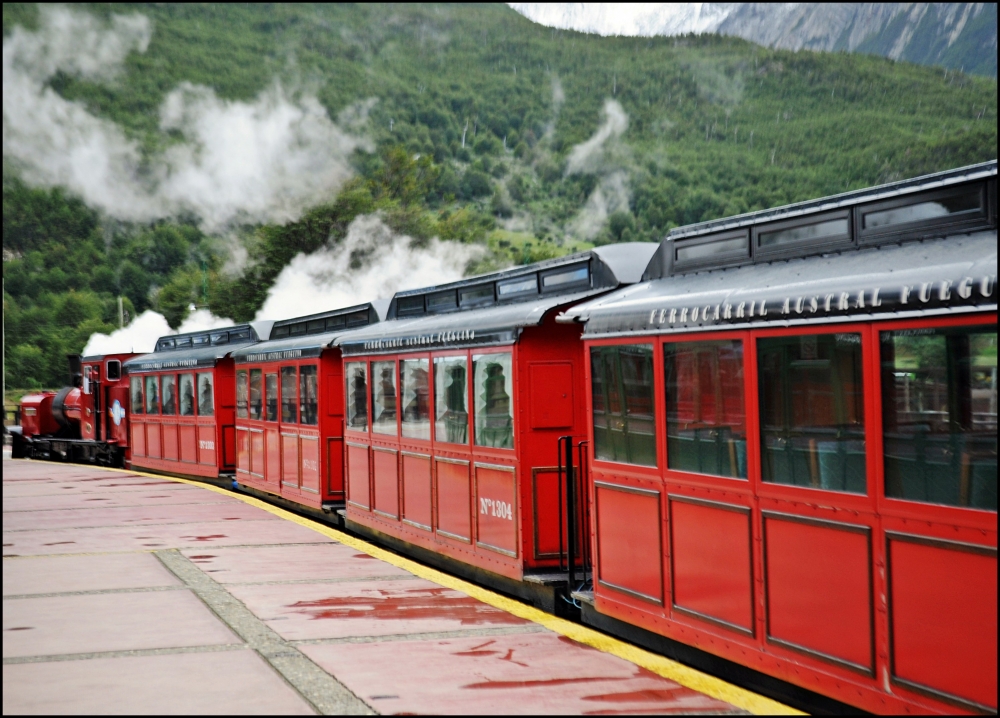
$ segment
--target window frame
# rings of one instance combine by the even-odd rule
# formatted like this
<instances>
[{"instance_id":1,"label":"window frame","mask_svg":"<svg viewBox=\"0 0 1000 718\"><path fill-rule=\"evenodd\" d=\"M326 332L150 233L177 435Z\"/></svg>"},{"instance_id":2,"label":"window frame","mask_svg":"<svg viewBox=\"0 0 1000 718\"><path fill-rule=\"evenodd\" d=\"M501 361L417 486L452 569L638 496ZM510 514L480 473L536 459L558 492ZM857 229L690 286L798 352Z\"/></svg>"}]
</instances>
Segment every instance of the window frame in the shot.
<instances>
[{"instance_id":1,"label":"window frame","mask_svg":"<svg viewBox=\"0 0 1000 718\"><path fill-rule=\"evenodd\" d=\"M392 354L371 358L368 362L368 370L369 434L372 439L398 443L401 438L400 416L399 355ZM392 364L391 376L393 376L395 401L395 433L376 431L374 414L375 400L375 387L374 366L376 364Z\"/></svg>"},{"instance_id":2,"label":"window frame","mask_svg":"<svg viewBox=\"0 0 1000 718\"><path fill-rule=\"evenodd\" d=\"M366 357L359 359L342 359L344 398L344 431L364 435L370 439L372 433L370 385L371 373L370 360ZM350 412L349 403L351 395L351 390L349 383L350 377L348 367L361 364L365 371L365 387L366 425L364 430L350 425Z\"/></svg>"},{"instance_id":3,"label":"window frame","mask_svg":"<svg viewBox=\"0 0 1000 718\"><path fill-rule=\"evenodd\" d=\"M474 425L470 402L474 399L472 389L472 366L471 351L466 349L454 350L437 351L430 354L430 362L432 373L432 383L433 387L432 396L432 441L436 451L460 451L465 454L471 451L474 445L473 439ZM457 443L440 440L437 435L437 405L436 400L437 372L434 361L439 358L444 359L461 358L465 360L466 374L466 385L465 389L467 422L467 438L465 443Z\"/></svg>"},{"instance_id":4,"label":"window frame","mask_svg":"<svg viewBox=\"0 0 1000 718\"><path fill-rule=\"evenodd\" d=\"M397 385L398 405L397 409L399 428L399 440L404 443L414 443L426 446L430 446L434 440L435 408L435 377L433 365L433 356L429 353L419 353L413 354L399 355L397 359ZM428 417L429 425L427 438L408 436L403 435L403 415L405 411L404 401L403 362L416 361L422 360L427 363L428 383L429 394L428 399Z\"/></svg>"},{"instance_id":5,"label":"window frame","mask_svg":"<svg viewBox=\"0 0 1000 718\"><path fill-rule=\"evenodd\" d=\"M278 403L279 407L278 412L279 423L283 425L295 425L299 424L300 417L299 376L299 367L295 364L281 364L278 369ZM285 408L286 404L285 387L285 378L287 370L291 370L293 381L295 399L293 403L294 418L289 421L285 419Z\"/></svg>"},{"instance_id":6,"label":"window frame","mask_svg":"<svg viewBox=\"0 0 1000 718\"><path fill-rule=\"evenodd\" d=\"M469 402L468 406L470 439L469 447L473 454L494 453L504 457L510 457L521 448L519 444L520 440L519 433L520 427L518 419L518 389L519 385L518 368L518 354L516 350L516 345L504 345L500 346L478 347L466 349L468 360L469 380L467 384ZM475 357L493 354L509 354L511 358L511 377L510 410L512 426L512 444L511 448L505 448L480 445L476 442L476 410Z\"/></svg>"},{"instance_id":7,"label":"window frame","mask_svg":"<svg viewBox=\"0 0 1000 718\"><path fill-rule=\"evenodd\" d=\"M189 371L179 372L177 376L177 416L192 419L198 417L197 374L193 368ZM183 377L191 377L193 395L192 399L191 414L186 414L182 413L182 403L183 399L182 390L182 381Z\"/></svg>"},{"instance_id":8,"label":"window frame","mask_svg":"<svg viewBox=\"0 0 1000 718\"><path fill-rule=\"evenodd\" d=\"M932 191L917 192L886 200L856 205L854 209L854 234L859 245L863 246L907 239L955 234L989 228L992 223L989 192L985 180L975 184L958 184ZM977 188L981 199L978 213L971 210L961 216L949 215L896 224L881 228L864 229L864 217L872 213L914 205L971 192Z\"/></svg>"}]
</instances>

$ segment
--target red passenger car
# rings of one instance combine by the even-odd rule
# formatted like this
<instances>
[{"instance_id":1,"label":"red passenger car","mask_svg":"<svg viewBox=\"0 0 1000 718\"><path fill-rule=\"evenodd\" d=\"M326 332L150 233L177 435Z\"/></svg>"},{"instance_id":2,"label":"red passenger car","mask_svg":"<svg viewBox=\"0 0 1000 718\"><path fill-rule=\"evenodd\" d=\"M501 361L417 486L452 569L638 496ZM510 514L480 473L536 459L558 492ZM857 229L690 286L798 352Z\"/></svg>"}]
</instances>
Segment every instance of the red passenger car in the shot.
<instances>
[{"instance_id":1,"label":"red passenger car","mask_svg":"<svg viewBox=\"0 0 1000 718\"><path fill-rule=\"evenodd\" d=\"M267 338L272 322L256 322L227 328L161 337L157 342L154 353L139 356L124 364L129 377L132 466L167 473L216 479L235 470L235 374L232 353L240 348Z\"/></svg>"},{"instance_id":2,"label":"red passenger car","mask_svg":"<svg viewBox=\"0 0 1000 718\"><path fill-rule=\"evenodd\" d=\"M389 320L335 339L345 354L347 525L427 558L446 557L453 569L522 594L532 588L520 580L528 573L554 569L560 562L559 497L555 440L560 434L585 432L582 396L584 373L580 327L555 324L554 315L568 305L639 279L655 245L628 243L439 286L396 293L388 310Z\"/></svg>"},{"instance_id":3,"label":"red passenger car","mask_svg":"<svg viewBox=\"0 0 1000 718\"><path fill-rule=\"evenodd\" d=\"M378 311L371 303L274 323L269 341L241 348L232 354L236 363L236 480L245 487L272 494L315 509L342 507L344 499L343 460L343 372L339 349L330 347L333 341L347 332L379 321Z\"/></svg>"},{"instance_id":4,"label":"red passenger car","mask_svg":"<svg viewBox=\"0 0 1000 718\"><path fill-rule=\"evenodd\" d=\"M997 286L996 161L951 172L672 231L646 273L652 280L571 310L585 326L590 392L592 550L595 557L593 599L583 618L606 629L634 623L648 632L630 634L653 646L662 635L864 709L879 712L997 712Z\"/></svg>"}]
</instances>

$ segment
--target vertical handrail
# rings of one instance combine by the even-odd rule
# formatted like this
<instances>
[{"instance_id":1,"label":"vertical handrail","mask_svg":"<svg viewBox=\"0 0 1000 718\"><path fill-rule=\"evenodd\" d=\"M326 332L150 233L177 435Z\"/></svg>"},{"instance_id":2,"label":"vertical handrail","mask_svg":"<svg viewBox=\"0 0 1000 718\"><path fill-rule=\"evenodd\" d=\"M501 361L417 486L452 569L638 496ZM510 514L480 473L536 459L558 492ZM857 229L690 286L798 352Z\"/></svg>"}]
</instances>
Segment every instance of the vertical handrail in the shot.
<instances>
[{"instance_id":1,"label":"vertical handrail","mask_svg":"<svg viewBox=\"0 0 1000 718\"><path fill-rule=\"evenodd\" d=\"M578 496L580 505L580 527L582 580L584 584L588 581L588 573L592 573L591 548L589 529L591 525L590 520L590 508L589 473L586 461L587 455L586 449L588 441L581 441L578 445L578 470L580 489Z\"/></svg>"},{"instance_id":2,"label":"vertical handrail","mask_svg":"<svg viewBox=\"0 0 1000 718\"><path fill-rule=\"evenodd\" d=\"M557 528L559 543L559 567L561 572L565 567L564 561L565 553L565 549L563 539L563 527L564 523L562 495L563 497L563 474L564 470L563 461L563 441L571 441L571 437L567 436L558 437L557 444L557 494L556 501L559 511Z\"/></svg>"},{"instance_id":3,"label":"vertical handrail","mask_svg":"<svg viewBox=\"0 0 1000 718\"><path fill-rule=\"evenodd\" d=\"M573 468L573 444L571 436L567 436L565 450L567 518L567 552L568 578L570 591L575 585L577 522L575 499L575 480Z\"/></svg>"}]
</instances>

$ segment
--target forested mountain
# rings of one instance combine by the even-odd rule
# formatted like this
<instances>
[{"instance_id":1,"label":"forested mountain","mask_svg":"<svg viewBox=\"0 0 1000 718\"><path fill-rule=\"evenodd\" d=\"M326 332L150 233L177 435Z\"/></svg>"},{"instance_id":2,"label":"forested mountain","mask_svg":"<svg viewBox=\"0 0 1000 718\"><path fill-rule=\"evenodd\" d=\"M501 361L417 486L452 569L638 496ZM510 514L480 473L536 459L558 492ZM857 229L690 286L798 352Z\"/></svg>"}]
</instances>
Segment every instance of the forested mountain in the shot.
<instances>
[{"instance_id":1,"label":"forested mountain","mask_svg":"<svg viewBox=\"0 0 1000 718\"><path fill-rule=\"evenodd\" d=\"M376 214L392 232L412 237L417 248L437 238L487 247L468 271L551 256L594 243L659 239L673 226L819 196L997 157L996 80L868 56L768 49L733 37L609 38L539 27L505 5L95 5L51 10L32 5L4 4L4 258L7 385L58 385L64 372L63 353L81 350L90 333L116 328L119 294L131 316L153 307L177 327L194 303L237 321L253 319L281 271L296 255L342 244L356 218ZM363 267L377 247L350 253L350 267Z\"/></svg>"}]
</instances>

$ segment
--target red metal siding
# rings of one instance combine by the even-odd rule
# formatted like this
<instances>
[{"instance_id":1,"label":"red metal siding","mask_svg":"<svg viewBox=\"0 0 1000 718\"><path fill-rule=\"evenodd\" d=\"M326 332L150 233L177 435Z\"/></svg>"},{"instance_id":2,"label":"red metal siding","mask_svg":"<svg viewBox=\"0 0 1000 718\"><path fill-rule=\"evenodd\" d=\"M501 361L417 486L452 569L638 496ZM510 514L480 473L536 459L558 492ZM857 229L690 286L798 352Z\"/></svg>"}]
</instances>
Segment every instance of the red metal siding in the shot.
<instances>
[{"instance_id":1,"label":"red metal siding","mask_svg":"<svg viewBox=\"0 0 1000 718\"><path fill-rule=\"evenodd\" d=\"M517 556L518 525L514 517L518 515L515 486L515 474L513 468L509 469L476 465L476 480L477 542L480 546L500 551L512 556Z\"/></svg>"},{"instance_id":2,"label":"red metal siding","mask_svg":"<svg viewBox=\"0 0 1000 718\"><path fill-rule=\"evenodd\" d=\"M370 510L370 491L369 448L365 446L348 443L347 450L348 501L366 510Z\"/></svg>"},{"instance_id":3,"label":"red metal siding","mask_svg":"<svg viewBox=\"0 0 1000 718\"><path fill-rule=\"evenodd\" d=\"M374 510L393 518L398 518L399 506L398 457L397 451L379 447L373 448L374 488Z\"/></svg>"},{"instance_id":4,"label":"red metal siding","mask_svg":"<svg viewBox=\"0 0 1000 718\"><path fill-rule=\"evenodd\" d=\"M402 453L403 510L403 519L422 528L430 530L432 525L431 465L430 456Z\"/></svg>"},{"instance_id":5,"label":"red metal siding","mask_svg":"<svg viewBox=\"0 0 1000 718\"><path fill-rule=\"evenodd\" d=\"M657 603L663 602L661 500L659 491L641 490L601 483L595 486L599 582L605 586Z\"/></svg>"},{"instance_id":6,"label":"red metal siding","mask_svg":"<svg viewBox=\"0 0 1000 718\"><path fill-rule=\"evenodd\" d=\"M468 461L447 461L439 459L435 462L436 469L438 506L437 511L437 530L468 541L471 541L470 513L470 469Z\"/></svg>"}]
</instances>

